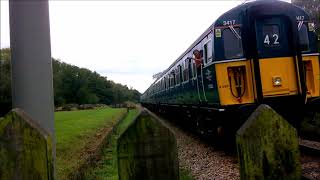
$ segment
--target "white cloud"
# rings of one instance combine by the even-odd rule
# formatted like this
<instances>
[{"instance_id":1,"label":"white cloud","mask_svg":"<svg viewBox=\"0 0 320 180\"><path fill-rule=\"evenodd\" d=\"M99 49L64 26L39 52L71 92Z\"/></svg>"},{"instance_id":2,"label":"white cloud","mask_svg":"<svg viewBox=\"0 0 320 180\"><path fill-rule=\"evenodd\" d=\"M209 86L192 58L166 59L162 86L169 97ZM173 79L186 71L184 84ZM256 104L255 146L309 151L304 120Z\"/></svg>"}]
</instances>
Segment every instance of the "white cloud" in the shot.
<instances>
[{"instance_id":1,"label":"white cloud","mask_svg":"<svg viewBox=\"0 0 320 180\"><path fill-rule=\"evenodd\" d=\"M188 1L184 2L180 1L137 1L129 2L121 1L117 2L113 1L81 1L77 2L73 1L50 1L50 16L52 56L66 62L95 71L115 81L137 89L142 93L153 82L152 75L165 69L208 27L223 13L235 6L241 3L241 1ZM8 5L7 1L1 1L1 47L9 46L9 34Z\"/></svg>"}]
</instances>

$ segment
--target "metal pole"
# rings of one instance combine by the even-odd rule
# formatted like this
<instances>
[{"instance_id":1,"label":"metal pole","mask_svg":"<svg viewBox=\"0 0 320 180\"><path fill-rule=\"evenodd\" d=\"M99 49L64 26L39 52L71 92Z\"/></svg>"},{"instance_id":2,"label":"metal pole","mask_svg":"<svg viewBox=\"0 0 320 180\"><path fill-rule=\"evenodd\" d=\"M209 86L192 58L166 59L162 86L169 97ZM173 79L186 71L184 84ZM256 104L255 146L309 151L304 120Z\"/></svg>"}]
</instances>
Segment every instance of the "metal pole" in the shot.
<instances>
[{"instance_id":1,"label":"metal pole","mask_svg":"<svg viewBox=\"0 0 320 180\"><path fill-rule=\"evenodd\" d=\"M54 137L54 111L53 88L53 81L51 55L49 20L49 13L48 0L9 0L10 26L10 41L12 57L12 95L13 107L23 109L29 116Z\"/></svg>"}]
</instances>

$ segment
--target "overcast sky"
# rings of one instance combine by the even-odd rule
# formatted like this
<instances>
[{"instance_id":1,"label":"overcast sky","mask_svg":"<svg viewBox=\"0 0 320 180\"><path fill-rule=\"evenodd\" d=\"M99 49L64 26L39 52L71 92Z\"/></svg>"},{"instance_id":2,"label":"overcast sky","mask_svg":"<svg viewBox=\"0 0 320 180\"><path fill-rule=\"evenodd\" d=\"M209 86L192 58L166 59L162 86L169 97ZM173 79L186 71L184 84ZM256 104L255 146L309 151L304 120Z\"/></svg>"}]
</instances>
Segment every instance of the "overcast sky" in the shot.
<instances>
[{"instance_id":1,"label":"overcast sky","mask_svg":"<svg viewBox=\"0 0 320 180\"><path fill-rule=\"evenodd\" d=\"M107 1L50 1L50 24L52 57L60 59L60 60L80 67L84 67L97 72L111 80L134 88L143 93L153 81L152 75L165 69L193 43L196 39L204 31L222 14L228 10L244 2L240 0L228 1L177 1L173 2L169 1L140 1L119 2ZM9 32L9 24L8 1L0 0L1 6L1 30L0 34L1 48L8 47L10 43Z\"/></svg>"}]
</instances>

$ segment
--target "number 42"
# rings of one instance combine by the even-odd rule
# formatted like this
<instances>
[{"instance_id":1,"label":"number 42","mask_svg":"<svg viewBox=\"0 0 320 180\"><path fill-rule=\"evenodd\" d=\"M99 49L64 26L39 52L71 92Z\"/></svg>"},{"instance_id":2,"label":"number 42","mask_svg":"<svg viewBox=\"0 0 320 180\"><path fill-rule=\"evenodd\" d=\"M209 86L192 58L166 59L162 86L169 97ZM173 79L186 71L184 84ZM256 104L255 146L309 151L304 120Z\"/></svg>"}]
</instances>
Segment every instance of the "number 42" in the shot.
<instances>
[{"instance_id":1,"label":"number 42","mask_svg":"<svg viewBox=\"0 0 320 180\"><path fill-rule=\"evenodd\" d=\"M273 42L274 45L278 45L279 44L278 40L279 36L278 34L273 34L272 36L274 41ZM266 35L264 39L264 44L266 44L270 45L271 42L270 41L269 35Z\"/></svg>"}]
</instances>

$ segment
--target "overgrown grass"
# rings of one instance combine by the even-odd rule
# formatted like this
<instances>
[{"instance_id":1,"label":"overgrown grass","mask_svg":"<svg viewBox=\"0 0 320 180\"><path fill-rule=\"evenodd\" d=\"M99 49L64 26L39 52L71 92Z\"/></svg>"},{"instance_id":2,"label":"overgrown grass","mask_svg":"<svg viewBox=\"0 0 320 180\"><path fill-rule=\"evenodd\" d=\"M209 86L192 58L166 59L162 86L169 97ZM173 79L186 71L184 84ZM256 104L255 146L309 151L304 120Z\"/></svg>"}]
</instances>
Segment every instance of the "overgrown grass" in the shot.
<instances>
[{"instance_id":1,"label":"overgrown grass","mask_svg":"<svg viewBox=\"0 0 320 180\"><path fill-rule=\"evenodd\" d=\"M117 163L116 148L117 139L124 131L130 124L138 114L138 110L134 109L135 110L130 110L128 114L125 119L122 120L118 125L114 127L114 129L108 138L107 142L108 144L103 150L103 155L102 159L98 162L97 166L90 169L87 171L85 179L118 179Z\"/></svg>"},{"instance_id":2,"label":"overgrown grass","mask_svg":"<svg viewBox=\"0 0 320 180\"><path fill-rule=\"evenodd\" d=\"M194 180L194 179L191 174L190 171L184 168L180 168L179 170L180 180Z\"/></svg>"},{"instance_id":3,"label":"overgrown grass","mask_svg":"<svg viewBox=\"0 0 320 180\"><path fill-rule=\"evenodd\" d=\"M89 143L93 140L94 135L100 131L105 127L109 126L112 127L116 122L126 111L126 109L121 109L105 108L103 109L86 110L76 111L56 112L55 115L56 141L56 163L57 175L58 179L68 179L68 175L74 171L81 163L84 160L81 157L82 149Z\"/></svg>"},{"instance_id":4,"label":"overgrown grass","mask_svg":"<svg viewBox=\"0 0 320 180\"><path fill-rule=\"evenodd\" d=\"M118 175L117 164L117 151L116 147L117 139L123 133L138 114L138 110L134 109L136 110L130 110L126 118L121 121L115 126L113 131L108 138L107 143L108 143L103 150L103 157L98 163L96 167L93 167L87 171L84 179L93 180L117 180L119 179ZM180 176L180 180L193 180L195 179L191 176L190 171L182 167L179 171Z\"/></svg>"}]
</instances>

